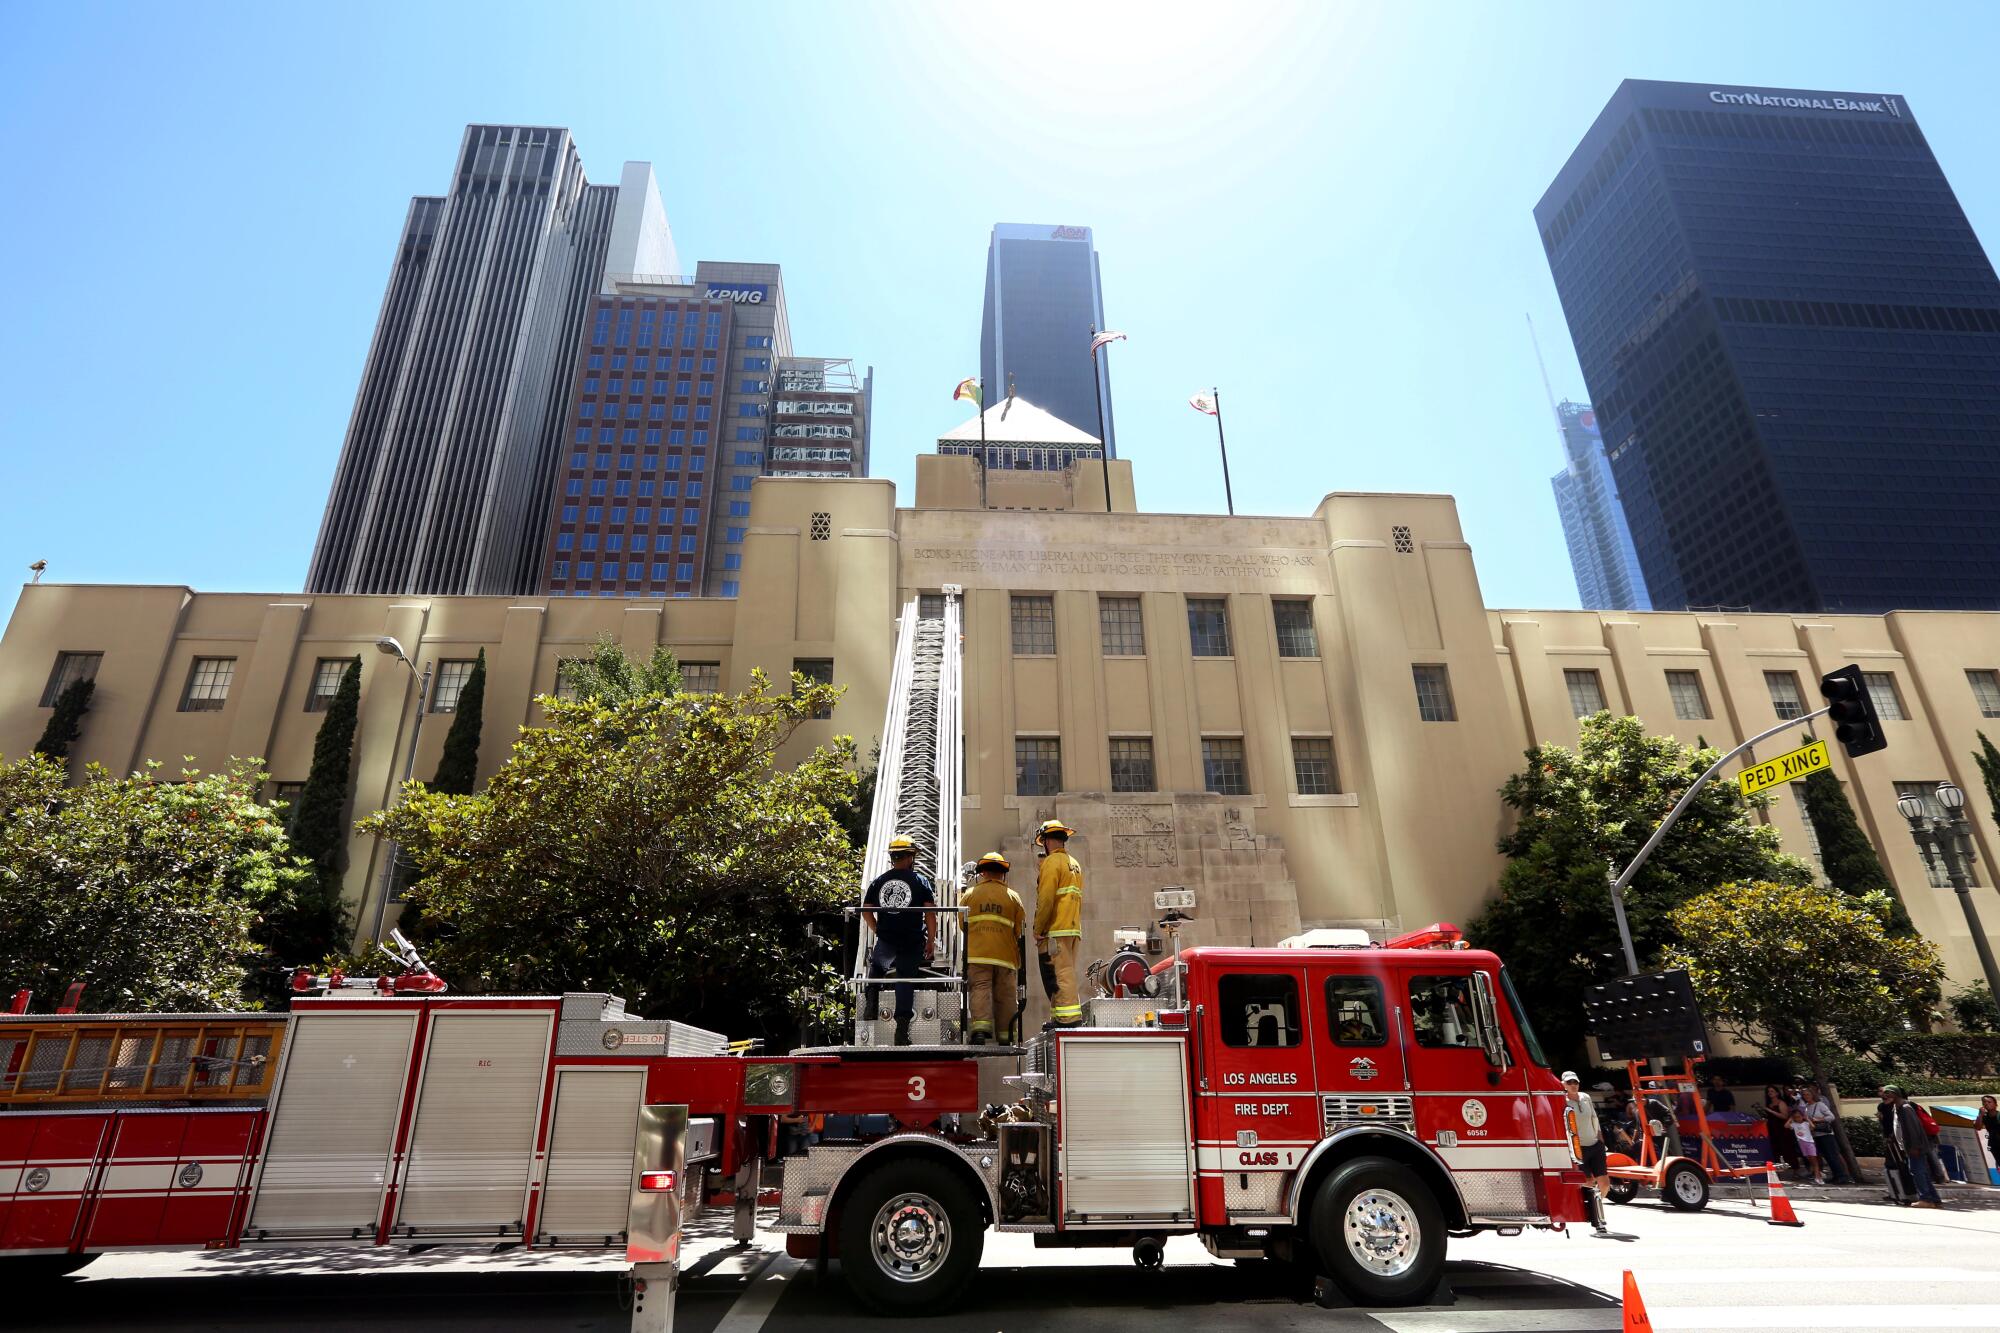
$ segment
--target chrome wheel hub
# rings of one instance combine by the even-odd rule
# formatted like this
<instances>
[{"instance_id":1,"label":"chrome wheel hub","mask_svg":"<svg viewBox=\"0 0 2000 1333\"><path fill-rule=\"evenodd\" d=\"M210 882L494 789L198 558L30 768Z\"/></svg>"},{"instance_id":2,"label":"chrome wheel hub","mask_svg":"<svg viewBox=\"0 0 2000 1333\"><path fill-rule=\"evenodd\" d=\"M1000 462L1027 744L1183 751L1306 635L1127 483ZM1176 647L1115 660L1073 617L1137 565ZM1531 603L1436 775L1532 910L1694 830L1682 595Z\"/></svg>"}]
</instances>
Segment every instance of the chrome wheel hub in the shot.
<instances>
[{"instance_id":1,"label":"chrome wheel hub","mask_svg":"<svg viewBox=\"0 0 2000 1333\"><path fill-rule=\"evenodd\" d=\"M951 1244L950 1223L942 1207L933 1198L917 1193L905 1193L889 1199L878 1211L871 1227L873 1257L882 1271L895 1281L915 1283L933 1277L949 1255Z\"/></svg>"},{"instance_id":2,"label":"chrome wheel hub","mask_svg":"<svg viewBox=\"0 0 2000 1333\"><path fill-rule=\"evenodd\" d=\"M1415 1212L1404 1198L1387 1189L1367 1188L1351 1199L1343 1218L1344 1241L1351 1255L1367 1272L1384 1277L1398 1276L1412 1268L1419 1254L1421 1239Z\"/></svg>"}]
</instances>

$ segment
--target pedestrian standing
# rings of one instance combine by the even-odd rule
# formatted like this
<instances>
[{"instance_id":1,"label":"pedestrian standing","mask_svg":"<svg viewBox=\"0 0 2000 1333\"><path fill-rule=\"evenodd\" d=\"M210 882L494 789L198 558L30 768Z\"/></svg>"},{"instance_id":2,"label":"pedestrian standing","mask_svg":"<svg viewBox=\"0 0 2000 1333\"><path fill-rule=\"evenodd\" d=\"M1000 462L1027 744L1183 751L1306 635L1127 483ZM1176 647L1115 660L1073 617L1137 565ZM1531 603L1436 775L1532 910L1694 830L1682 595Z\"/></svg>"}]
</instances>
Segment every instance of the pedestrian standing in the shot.
<instances>
[{"instance_id":1,"label":"pedestrian standing","mask_svg":"<svg viewBox=\"0 0 2000 1333\"><path fill-rule=\"evenodd\" d=\"M1940 1129L1930 1111L1920 1103L1909 1101L1910 1105L1918 1117L1925 1131L1925 1155L1935 1183L1941 1186L1950 1179L1940 1152Z\"/></svg>"},{"instance_id":2,"label":"pedestrian standing","mask_svg":"<svg viewBox=\"0 0 2000 1333\"><path fill-rule=\"evenodd\" d=\"M1796 1144L1789 1128L1791 1106L1780 1087L1774 1084L1766 1084L1760 1111L1765 1120L1772 1165L1782 1162L1795 1169L1801 1164Z\"/></svg>"},{"instance_id":3,"label":"pedestrian standing","mask_svg":"<svg viewBox=\"0 0 2000 1333\"><path fill-rule=\"evenodd\" d=\"M1837 1116L1822 1086L1816 1082L1808 1085L1804 1110L1812 1129L1812 1135L1819 1159L1825 1164L1828 1183L1837 1185L1849 1183L1835 1130Z\"/></svg>"},{"instance_id":4,"label":"pedestrian standing","mask_svg":"<svg viewBox=\"0 0 2000 1333\"><path fill-rule=\"evenodd\" d=\"M1821 1184L1818 1151L1811 1123L1803 1106L1793 1106L1788 1128L1793 1135L1807 1174L1804 1183Z\"/></svg>"},{"instance_id":5,"label":"pedestrian standing","mask_svg":"<svg viewBox=\"0 0 2000 1333\"><path fill-rule=\"evenodd\" d=\"M1993 1094L1982 1096L1977 1121L1978 1127L1984 1131L1987 1151L1992 1164L1989 1171L2000 1171L2000 1103Z\"/></svg>"},{"instance_id":6,"label":"pedestrian standing","mask_svg":"<svg viewBox=\"0 0 2000 1333\"><path fill-rule=\"evenodd\" d=\"M1083 878L1080 864L1067 853L1067 840L1074 830L1053 818L1041 824L1036 840L1046 849L1038 877L1038 899L1034 931L1039 950L1049 958L1057 986L1051 997L1051 1027L1081 1026L1083 1020L1077 980L1082 920Z\"/></svg>"},{"instance_id":7,"label":"pedestrian standing","mask_svg":"<svg viewBox=\"0 0 2000 1333\"><path fill-rule=\"evenodd\" d=\"M1608 1199L1609 1185L1607 1153L1595 1105L1591 1098L1582 1092L1579 1077L1574 1071L1567 1071L1561 1076L1565 1097L1573 1117L1584 1171L1590 1178L1599 1205L1591 1211L1594 1229L1600 1235L1609 1234L1603 1219L1603 1204Z\"/></svg>"},{"instance_id":8,"label":"pedestrian standing","mask_svg":"<svg viewBox=\"0 0 2000 1333\"><path fill-rule=\"evenodd\" d=\"M1724 1084L1723 1076L1715 1074L1710 1076L1710 1084L1707 1095L1707 1110L1711 1113L1735 1112L1736 1102L1734 1095Z\"/></svg>"},{"instance_id":9,"label":"pedestrian standing","mask_svg":"<svg viewBox=\"0 0 2000 1333\"><path fill-rule=\"evenodd\" d=\"M1898 1085L1888 1084L1882 1088L1883 1099L1890 1107L1890 1124L1894 1137L1893 1141L1907 1168L1918 1198L1910 1205L1915 1208L1940 1208L1941 1201L1930 1174L1927 1135L1921 1118L1903 1090Z\"/></svg>"}]
</instances>

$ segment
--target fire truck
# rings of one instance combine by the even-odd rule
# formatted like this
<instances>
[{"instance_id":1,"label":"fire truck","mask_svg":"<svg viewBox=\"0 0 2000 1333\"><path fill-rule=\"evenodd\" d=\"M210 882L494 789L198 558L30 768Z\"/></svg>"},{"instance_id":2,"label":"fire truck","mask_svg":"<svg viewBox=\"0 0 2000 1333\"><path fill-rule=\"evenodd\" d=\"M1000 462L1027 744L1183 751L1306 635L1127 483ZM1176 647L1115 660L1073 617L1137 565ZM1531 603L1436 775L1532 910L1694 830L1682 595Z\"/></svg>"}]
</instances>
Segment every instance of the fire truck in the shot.
<instances>
[{"instance_id":1,"label":"fire truck","mask_svg":"<svg viewBox=\"0 0 2000 1333\"><path fill-rule=\"evenodd\" d=\"M1217 1257L1284 1262L1323 1272L1363 1304L1417 1302L1435 1287L1450 1235L1567 1226L1591 1213L1566 1104L1499 961L1443 924L1373 944L1363 932L1314 931L1274 948L1178 947L1186 890L1163 891L1160 956L1136 937L1093 973L1082 1026L1045 1030L1012 1047L966 1041L956 909L941 906L939 967L923 978L911 1046L886 1041L890 1019L857 1016L841 1042L767 1056L731 1046L722 1034L629 1013L617 996L453 995L400 943L402 972L370 981L301 975L289 1013L0 1015L0 1255L59 1273L109 1250L324 1246L622 1248L635 1265L674 1257L652 1209L665 1193L690 1210L733 1193L741 1239L768 1184L789 1252L838 1267L856 1298L882 1312L919 1315L952 1305L976 1271L987 1231L1032 1235L1036 1247L1127 1247L1141 1267L1158 1266L1168 1237L1193 1235ZM944 633L920 634L918 603L907 608L875 823L911 827L898 801L913 787L931 794L933 867L956 853L955 650L914 662L914 648L954 644L956 597L947 597ZM910 982L873 976L858 949L854 991ZM685 1135L657 1133L663 1114L685 1118Z\"/></svg>"}]
</instances>

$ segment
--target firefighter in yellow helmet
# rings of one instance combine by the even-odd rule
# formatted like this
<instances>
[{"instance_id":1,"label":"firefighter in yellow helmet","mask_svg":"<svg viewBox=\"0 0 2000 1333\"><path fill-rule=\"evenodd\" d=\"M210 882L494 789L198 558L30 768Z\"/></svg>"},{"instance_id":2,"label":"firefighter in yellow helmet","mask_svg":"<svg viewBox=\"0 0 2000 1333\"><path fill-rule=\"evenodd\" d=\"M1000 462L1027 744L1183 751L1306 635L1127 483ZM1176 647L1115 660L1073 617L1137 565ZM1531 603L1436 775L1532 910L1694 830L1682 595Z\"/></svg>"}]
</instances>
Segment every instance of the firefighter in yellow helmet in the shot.
<instances>
[{"instance_id":1,"label":"firefighter in yellow helmet","mask_svg":"<svg viewBox=\"0 0 2000 1333\"><path fill-rule=\"evenodd\" d=\"M1052 1026L1076 1026L1083 1022L1077 982L1077 968L1082 930L1083 877L1080 865L1066 850L1067 840L1074 830L1052 818L1041 825L1035 839L1045 850L1038 877L1038 899L1034 930L1039 950L1049 958L1057 985L1050 997Z\"/></svg>"},{"instance_id":2,"label":"firefighter in yellow helmet","mask_svg":"<svg viewBox=\"0 0 2000 1333\"><path fill-rule=\"evenodd\" d=\"M929 878L916 868L917 846L909 837L897 836L887 844L890 867L865 888L862 917L876 937L869 959L867 988L861 1007L863 1020L873 1021L878 1017L880 982L889 976L908 981L919 977L921 966L933 959L936 940L936 914L925 910L935 905L936 897ZM894 1045L911 1045L910 1027L914 1012L914 985L898 984L894 986Z\"/></svg>"},{"instance_id":3,"label":"firefighter in yellow helmet","mask_svg":"<svg viewBox=\"0 0 2000 1333\"><path fill-rule=\"evenodd\" d=\"M1001 852L988 852L977 861L975 884L961 896L961 906L967 910L967 985L969 997L969 1032L973 1045L996 1041L1006 1045L1015 1042L1016 978L1026 920L1025 905L1005 881L1011 866Z\"/></svg>"}]
</instances>

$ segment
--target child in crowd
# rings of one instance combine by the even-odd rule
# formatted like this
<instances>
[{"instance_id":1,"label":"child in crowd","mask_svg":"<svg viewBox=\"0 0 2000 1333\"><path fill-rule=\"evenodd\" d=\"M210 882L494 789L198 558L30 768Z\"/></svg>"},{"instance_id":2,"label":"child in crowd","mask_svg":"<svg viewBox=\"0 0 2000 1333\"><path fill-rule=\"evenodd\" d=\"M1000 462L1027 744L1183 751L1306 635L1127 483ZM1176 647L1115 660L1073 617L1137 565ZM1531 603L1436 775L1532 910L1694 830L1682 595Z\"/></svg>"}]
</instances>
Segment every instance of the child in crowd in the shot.
<instances>
[{"instance_id":1,"label":"child in crowd","mask_svg":"<svg viewBox=\"0 0 2000 1333\"><path fill-rule=\"evenodd\" d=\"M1798 1144L1798 1151L1808 1175L1808 1183L1822 1184L1822 1169L1812 1131L1812 1126L1803 1106L1793 1103L1788 1126Z\"/></svg>"}]
</instances>

